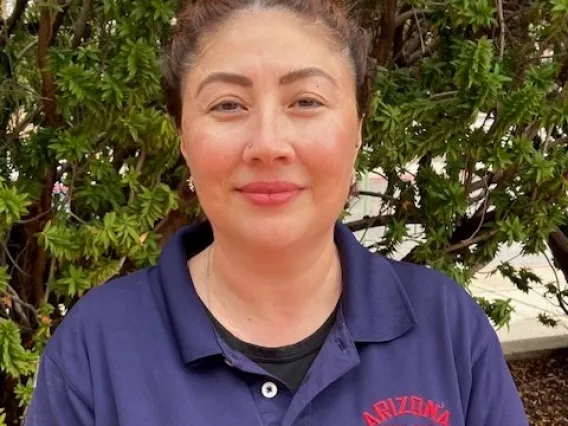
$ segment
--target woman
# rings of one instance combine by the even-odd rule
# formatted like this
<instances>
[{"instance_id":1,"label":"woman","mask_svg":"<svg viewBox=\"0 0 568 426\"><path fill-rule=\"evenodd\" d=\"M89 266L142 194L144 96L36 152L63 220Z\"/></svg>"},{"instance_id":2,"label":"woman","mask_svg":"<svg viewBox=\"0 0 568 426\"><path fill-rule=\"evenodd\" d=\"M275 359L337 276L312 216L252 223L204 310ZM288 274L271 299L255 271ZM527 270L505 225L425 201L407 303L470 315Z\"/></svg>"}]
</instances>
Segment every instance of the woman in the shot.
<instances>
[{"instance_id":1,"label":"woman","mask_svg":"<svg viewBox=\"0 0 568 426\"><path fill-rule=\"evenodd\" d=\"M181 10L166 63L170 108L181 134L181 151L192 173L194 186L209 221L180 231L166 245L158 265L94 289L77 304L51 339L42 361L37 388L26 423L30 426L120 425L124 426L381 425L522 426L528 424L496 336L481 309L457 284L433 270L380 258L364 249L344 226L336 222L350 190L354 164L361 142L361 125L365 107L364 84L366 49L363 35L332 0L206 0Z\"/></svg>"}]
</instances>

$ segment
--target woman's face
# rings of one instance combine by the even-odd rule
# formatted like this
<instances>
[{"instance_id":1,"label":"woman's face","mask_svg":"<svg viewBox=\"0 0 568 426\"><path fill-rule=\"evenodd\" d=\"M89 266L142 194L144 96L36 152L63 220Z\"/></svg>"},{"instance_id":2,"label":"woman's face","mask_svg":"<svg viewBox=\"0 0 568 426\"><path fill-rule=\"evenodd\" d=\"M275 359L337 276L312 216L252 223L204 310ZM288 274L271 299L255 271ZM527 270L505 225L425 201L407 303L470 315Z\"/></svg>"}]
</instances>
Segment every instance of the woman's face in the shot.
<instances>
[{"instance_id":1,"label":"woman's face","mask_svg":"<svg viewBox=\"0 0 568 426\"><path fill-rule=\"evenodd\" d=\"M182 120L181 124L182 152L191 171L200 201L216 233L236 241L261 245L268 250L292 244L307 236L328 231L342 210L348 194L361 135L361 123L357 113L353 72L348 56L331 46L324 29L317 25L305 23L293 15L279 11L243 12L206 39L200 54L184 80Z\"/></svg>"}]
</instances>

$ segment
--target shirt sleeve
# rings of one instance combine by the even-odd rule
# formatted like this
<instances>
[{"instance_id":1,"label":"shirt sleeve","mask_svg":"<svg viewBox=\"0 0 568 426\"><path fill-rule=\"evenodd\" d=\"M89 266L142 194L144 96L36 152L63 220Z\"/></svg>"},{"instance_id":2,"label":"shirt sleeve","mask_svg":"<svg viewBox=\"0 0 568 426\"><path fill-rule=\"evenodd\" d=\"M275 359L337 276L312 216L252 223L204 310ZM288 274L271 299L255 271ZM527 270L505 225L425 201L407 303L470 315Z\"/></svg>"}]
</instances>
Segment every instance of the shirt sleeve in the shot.
<instances>
[{"instance_id":1,"label":"shirt sleeve","mask_svg":"<svg viewBox=\"0 0 568 426\"><path fill-rule=\"evenodd\" d=\"M472 387L466 419L466 426L529 426L524 408L504 356L497 335L491 330L488 344L473 364L472 379Z\"/></svg>"},{"instance_id":2,"label":"shirt sleeve","mask_svg":"<svg viewBox=\"0 0 568 426\"><path fill-rule=\"evenodd\" d=\"M93 411L89 403L70 386L57 363L46 354L44 354L40 363L36 387L25 421L24 426L91 426L95 424Z\"/></svg>"}]
</instances>

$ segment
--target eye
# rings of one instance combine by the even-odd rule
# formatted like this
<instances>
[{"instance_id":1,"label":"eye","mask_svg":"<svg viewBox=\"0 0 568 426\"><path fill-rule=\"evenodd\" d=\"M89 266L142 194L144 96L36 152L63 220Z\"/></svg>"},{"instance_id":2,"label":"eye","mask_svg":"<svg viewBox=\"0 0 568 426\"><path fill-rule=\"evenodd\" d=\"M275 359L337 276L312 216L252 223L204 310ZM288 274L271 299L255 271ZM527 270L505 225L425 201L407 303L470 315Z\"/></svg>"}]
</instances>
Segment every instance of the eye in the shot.
<instances>
[{"instance_id":1,"label":"eye","mask_svg":"<svg viewBox=\"0 0 568 426\"><path fill-rule=\"evenodd\" d=\"M296 101L294 105L298 105L300 108L305 109L311 109L323 106L323 103L315 99L311 98L303 98Z\"/></svg>"},{"instance_id":2,"label":"eye","mask_svg":"<svg viewBox=\"0 0 568 426\"><path fill-rule=\"evenodd\" d=\"M235 112L239 110L239 109L244 107L238 102L236 101L224 101L217 104L211 108L211 111L222 112Z\"/></svg>"}]
</instances>

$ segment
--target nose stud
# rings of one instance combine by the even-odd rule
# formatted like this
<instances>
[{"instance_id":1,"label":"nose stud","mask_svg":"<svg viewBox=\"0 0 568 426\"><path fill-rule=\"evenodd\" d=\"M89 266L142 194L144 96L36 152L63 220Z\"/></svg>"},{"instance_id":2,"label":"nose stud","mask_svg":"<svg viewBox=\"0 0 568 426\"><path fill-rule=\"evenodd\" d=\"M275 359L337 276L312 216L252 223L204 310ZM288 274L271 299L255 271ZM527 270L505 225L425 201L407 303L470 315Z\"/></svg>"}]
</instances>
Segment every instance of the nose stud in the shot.
<instances>
[{"instance_id":1,"label":"nose stud","mask_svg":"<svg viewBox=\"0 0 568 426\"><path fill-rule=\"evenodd\" d=\"M250 143L247 145L247 149L251 149L253 145L254 144Z\"/></svg>"}]
</instances>

